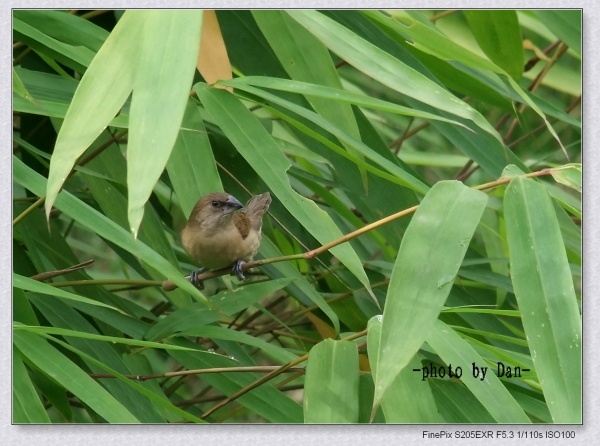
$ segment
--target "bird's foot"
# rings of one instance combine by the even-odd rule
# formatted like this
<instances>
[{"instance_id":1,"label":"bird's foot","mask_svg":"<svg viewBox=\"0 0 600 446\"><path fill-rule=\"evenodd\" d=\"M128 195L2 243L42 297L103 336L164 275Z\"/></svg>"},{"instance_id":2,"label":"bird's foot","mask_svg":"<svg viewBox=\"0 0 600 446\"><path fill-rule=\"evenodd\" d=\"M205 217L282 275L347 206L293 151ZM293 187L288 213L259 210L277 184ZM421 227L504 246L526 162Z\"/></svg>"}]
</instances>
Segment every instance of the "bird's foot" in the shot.
<instances>
[{"instance_id":1,"label":"bird's foot","mask_svg":"<svg viewBox=\"0 0 600 446\"><path fill-rule=\"evenodd\" d=\"M245 280L245 276L244 276L242 268L243 266L246 262L242 260L237 260L234 264L232 270L231 275L235 275L240 281Z\"/></svg>"},{"instance_id":2,"label":"bird's foot","mask_svg":"<svg viewBox=\"0 0 600 446\"><path fill-rule=\"evenodd\" d=\"M205 272L208 268L201 268L192 272L189 277L190 282L197 288L200 290L204 289L203 281L199 280L198 276Z\"/></svg>"}]
</instances>

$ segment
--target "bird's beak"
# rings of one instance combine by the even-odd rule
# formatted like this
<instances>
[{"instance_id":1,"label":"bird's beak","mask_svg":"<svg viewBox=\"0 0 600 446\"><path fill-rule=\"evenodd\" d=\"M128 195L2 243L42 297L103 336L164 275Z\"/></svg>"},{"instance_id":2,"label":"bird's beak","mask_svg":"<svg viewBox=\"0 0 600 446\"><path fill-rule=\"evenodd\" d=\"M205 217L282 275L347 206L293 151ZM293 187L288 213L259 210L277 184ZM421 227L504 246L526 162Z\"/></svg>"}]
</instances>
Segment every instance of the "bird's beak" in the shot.
<instances>
[{"instance_id":1,"label":"bird's beak","mask_svg":"<svg viewBox=\"0 0 600 446\"><path fill-rule=\"evenodd\" d=\"M226 200L227 206L224 213L228 213L236 211L235 210L243 208L243 204L239 202L236 198L231 195L229 195L227 201Z\"/></svg>"}]
</instances>

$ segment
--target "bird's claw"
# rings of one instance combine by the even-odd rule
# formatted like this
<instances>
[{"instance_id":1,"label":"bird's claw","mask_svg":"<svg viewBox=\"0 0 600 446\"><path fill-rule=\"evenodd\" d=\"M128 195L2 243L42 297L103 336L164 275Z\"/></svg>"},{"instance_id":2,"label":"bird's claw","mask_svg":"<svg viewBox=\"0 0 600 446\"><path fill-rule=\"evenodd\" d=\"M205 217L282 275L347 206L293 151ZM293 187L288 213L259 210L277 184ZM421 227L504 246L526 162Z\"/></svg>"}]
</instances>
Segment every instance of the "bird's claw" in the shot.
<instances>
[{"instance_id":1,"label":"bird's claw","mask_svg":"<svg viewBox=\"0 0 600 446\"><path fill-rule=\"evenodd\" d=\"M199 280L198 276L205 272L208 269L204 268L200 268L192 272L189 277L189 281L197 288L200 290L204 290L204 286L203 281Z\"/></svg>"},{"instance_id":2,"label":"bird's claw","mask_svg":"<svg viewBox=\"0 0 600 446\"><path fill-rule=\"evenodd\" d=\"M245 276L244 276L242 267L246 262L242 260L239 260L234 263L232 270L231 275L235 275L240 281L245 280Z\"/></svg>"}]
</instances>

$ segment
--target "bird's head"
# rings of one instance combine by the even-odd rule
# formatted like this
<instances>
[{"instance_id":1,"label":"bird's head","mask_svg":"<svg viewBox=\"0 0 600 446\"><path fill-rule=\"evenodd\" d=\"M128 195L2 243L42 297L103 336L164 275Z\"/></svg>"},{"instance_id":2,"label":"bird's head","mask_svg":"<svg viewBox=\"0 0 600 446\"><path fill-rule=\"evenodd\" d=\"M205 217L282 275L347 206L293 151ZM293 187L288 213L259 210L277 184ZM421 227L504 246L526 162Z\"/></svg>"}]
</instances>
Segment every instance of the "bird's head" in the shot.
<instances>
[{"instance_id":1,"label":"bird's head","mask_svg":"<svg viewBox=\"0 0 600 446\"><path fill-rule=\"evenodd\" d=\"M215 228L228 223L234 211L241 209L244 206L233 196L223 192L217 192L208 194L200 199L194 208L190 217L190 221L200 225L205 228Z\"/></svg>"}]
</instances>

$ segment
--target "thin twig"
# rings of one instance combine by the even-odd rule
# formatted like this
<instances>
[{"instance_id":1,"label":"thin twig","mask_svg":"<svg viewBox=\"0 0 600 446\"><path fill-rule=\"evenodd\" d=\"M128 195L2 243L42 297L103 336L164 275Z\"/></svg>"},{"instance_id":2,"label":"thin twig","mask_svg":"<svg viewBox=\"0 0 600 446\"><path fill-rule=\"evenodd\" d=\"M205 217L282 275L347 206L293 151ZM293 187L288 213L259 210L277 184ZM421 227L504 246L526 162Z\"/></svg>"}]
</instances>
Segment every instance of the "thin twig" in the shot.
<instances>
[{"instance_id":1,"label":"thin twig","mask_svg":"<svg viewBox=\"0 0 600 446\"><path fill-rule=\"evenodd\" d=\"M523 71L526 72L532 69L541 59L536 54L535 56L528 60L525 65ZM556 40L543 50L542 52L546 55L550 53L550 51L554 50L561 42L560 40Z\"/></svg>"},{"instance_id":2,"label":"thin twig","mask_svg":"<svg viewBox=\"0 0 600 446\"><path fill-rule=\"evenodd\" d=\"M50 271L34 275L29 278L39 281L43 281L59 276L85 268L93 264L94 260L92 259L72 266L61 270Z\"/></svg>"},{"instance_id":3,"label":"thin twig","mask_svg":"<svg viewBox=\"0 0 600 446\"><path fill-rule=\"evenodd\" d=\"M430 17L429 20L430 22L434 23L440 19L447 16L452 14L456 12L458 10L447 10L442 12L441 12Z\"/></svg>"},{"instance_id":4,"label":"thin twig","mask_svg":"<svg viewBox=\"0 0 600 446\"><path fill-rule=\"evenodd\" d=\"M124 377L138 381L144 381L154 379L177 377L192 375L219 373L239 373L243 372L262 373L277 371L282 367L279 366L249 366L245 367L224 367L205 369L184 370L164 373L160 374L136 375L134 374L123 374ZM91 373L89 376L96 379L115 379L118 377L112 374L98 373ZM290 367L285 370L288 372L303 372L304 368L295 367Z\"/></svg>"},{"instance_id":5,"label":"thin twig","mask_svg":"<svg viewBox=\"0 0 600 446\"><path fill-rule=\"evenodd\" d=\"M245 271L251 268L257 267L278 262L303 259L307 260L312 259L337 246L384 225L413 213L418 209L419 205L411 207L364 226L318 248L304 252L304 253L259 260L248 262L242 265L242 270ZM202 281L231 273L231 268L224 268L219 270L209 271L198 275L198 280ZM504 177L497 180L474 187L474 189L483 190L493 188L509 182L513 179ZM524 177L536 177L550 174L553 169L543 169L543 170L521 175ZM162 283L162 288L166 291L172 291L178 287L168 279Z\"/></svg>"},{"instance_id":6,"label":"thin twig","mask_svg":"<svg viewBox=\"0 0 600 446\"><path fill-rule=\"evenodd\" d=\"M216 411L224 406L272 379L281 374L289 370L308 359L308 353L298 358L260 378L249 385L239 390L232 395L223 400L201 415L203 419L209 416ZM356 339L366 335L368 330L364 330L342 339L348 341Z\"/></svg>"},{"instance_id":7,"label":"thin twig","mask_svg":"<svg viewBox=\"0 0 600 446\"><path fill-rule=\"evenodd\" d=\"M550 70L560 58L568 50L568 46L562 43L557 49L554 55L532 82L529 87L528 90L532 92L536 91L542 83L543 80ZM509 140L517 126L519 122L517 115L512 121L503 139L505 142ZM518 111L519 115L523 114L527 107L527 104L522 104ZM569 159L568 155L561 143L560 146L566 158Z\"/></svg>"}]
</instances>

